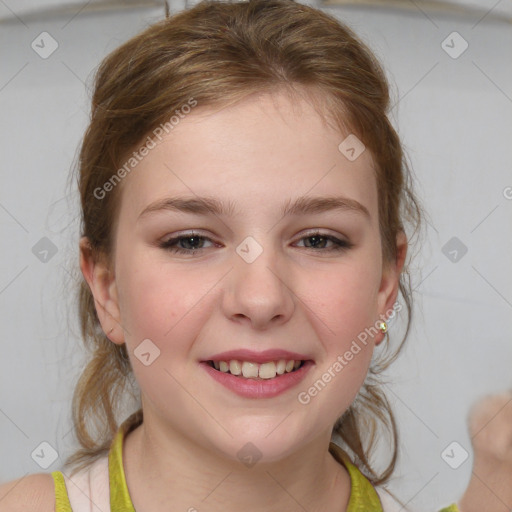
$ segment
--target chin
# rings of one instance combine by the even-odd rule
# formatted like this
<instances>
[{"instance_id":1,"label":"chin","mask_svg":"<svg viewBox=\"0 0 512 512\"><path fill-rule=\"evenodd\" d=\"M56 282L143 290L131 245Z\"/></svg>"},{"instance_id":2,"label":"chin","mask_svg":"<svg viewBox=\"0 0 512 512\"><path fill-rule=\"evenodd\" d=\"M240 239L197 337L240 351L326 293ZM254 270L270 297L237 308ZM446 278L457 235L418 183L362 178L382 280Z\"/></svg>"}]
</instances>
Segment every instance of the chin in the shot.
<instances>
[{"instance_id":1,"label":"chin","mask_svg":"<svg viewBox=\"0 0 512 512\"><path fill-rule=\"evenodd\" d=\"M272 434L268 436L262 433L258 435L250 435L249 432L239 436L235 436L228 441L230 448L226 447L226 456L234 460L237 460L249 467L257 463L273 463L281 461L295 452L300 450L298 439L296 444L287 436L286 440L281 436Z\"/></svg>"}]
</instances>

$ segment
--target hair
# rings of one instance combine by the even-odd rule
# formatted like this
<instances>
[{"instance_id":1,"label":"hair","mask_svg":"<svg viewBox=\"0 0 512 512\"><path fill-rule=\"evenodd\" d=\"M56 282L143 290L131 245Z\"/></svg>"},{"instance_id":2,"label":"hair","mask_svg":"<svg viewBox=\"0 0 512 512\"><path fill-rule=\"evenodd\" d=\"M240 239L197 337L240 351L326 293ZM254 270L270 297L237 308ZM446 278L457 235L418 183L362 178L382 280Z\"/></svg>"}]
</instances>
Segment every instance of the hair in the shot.
<instances>
[{"instance_id":1,"label":"hair","mask_svg":"<svg viewBox=\"0 0 512 512\"><path fill-rule=\"evenodd\" d=\"M128 156L156 127L166 125L170 116L193 98L199 106L225 108L250 96L285 90L292 96L307 98L324 118L334 122L340 133L354 133L372 154L378 193L378 210L383 264L392 264L397 258L396 236L409 224L417 230L421 224L422 208L412 189L412 176L398 136L389 119L390 101L389 87L384 72L371 52L349 28L327 13L291 0L204 1L192 8L177 13L153 24L108 55L96 71L90 121L80 148L77 179L81 202L81 235L88 238L93 256L112 262L114 236L122 188L121 183L99 199L95 193L111 180ZM92 354L77 382L73 396L72 413L75 434L81 447L67 459L66 466L75 466L75 471L86 467L107 452L118 428L118 406L131 384L136 387L126 346L112 343L101 329L91 291L82 276L77 295L82 339ZM366 379L355 401L336 422L332 432L353 455L361 472L376 486L388 481L394 470L398 453L398 432L392 409L383 391L380 375L398 356L408 335L412 316L412 289L406 264L399 280L399 290L407 311L406 331L392 352L389 332L386 336L386 351L371 363ZM391 456L388 465L379 472L371 460L380 427L384 427L391 438ZM97 424L97 432L93 433L88 424L91 420Z\"/></svg>"}]
</instances>

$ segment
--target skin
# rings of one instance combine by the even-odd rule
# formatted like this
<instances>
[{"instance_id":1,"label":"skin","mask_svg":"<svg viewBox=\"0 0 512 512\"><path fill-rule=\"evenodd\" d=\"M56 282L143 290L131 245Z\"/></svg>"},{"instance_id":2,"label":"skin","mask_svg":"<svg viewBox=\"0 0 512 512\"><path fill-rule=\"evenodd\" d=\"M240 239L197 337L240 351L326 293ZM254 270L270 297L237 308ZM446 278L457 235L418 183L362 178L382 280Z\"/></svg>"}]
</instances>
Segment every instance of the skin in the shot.
<instances>
[{"instance_id":1,"label":"skin","mask_svg":"<svg viewBox=\"0 0 512 512\"><path fill-rule=\"evenodd\" d=\"M81 240L81 270L93 293L101 325L113 343L126 344L141 394L145 422L125 438L124 466L131 497L137 512L208 507L208 511L246 510L333 512L346 510L351 484L347 471L328 451L332 428L339 416L350 406L365 379L374 348L385 336L378 332L343 369L306 406L298 402L297 393L308 389L351 345L352 341L393 309L407 248L405 234L398 235L398 261L384 266L378 222L377 187L371 154L367 149L352 163L337 148L346 135L325 123L306 99L292 101L283 93L251 97L234 106L215 111L197 106L124 180L112 262L93 261L85 239ZM244 399L214 381L198 364L219 352L243 347L257 351L278 347L307 355L316 362L303 382L274 399ZM233 204L239 214L202 216L166 210L138 217L150 203L176 195L211 196ZM369 217L349 209L282 218L281 206L302 195L315 196L343 195L366 206ZM205 238L195 256L175 254L157 244L193 230ZM143 339L150 339L161 352L151 365L145 367L133 353ZM310 233L315 228L354 245L344 251L328 251L334 244L326 239L315 249ZM264 251L249 264L235 250L247 236L252 236ZM236 453L249 441L261 451L261 459L250 468L241 463ZM193 240L187 239L178 244L182 248L193 248Z\"/></svg>"},{"instance_id":2,"label":"skin","mask_svg":"<svg viewBox=\"0 0 512 512\"><path fill-rule=\"evenodd\" d=\"M509 512L512 508L512 433L512 391L506 391L502 393L486 397L475 404L470 412L468 424L474 453L474 459L471 478L465 492L458 505L461 512Z\"/></svg>"}]
</instances>

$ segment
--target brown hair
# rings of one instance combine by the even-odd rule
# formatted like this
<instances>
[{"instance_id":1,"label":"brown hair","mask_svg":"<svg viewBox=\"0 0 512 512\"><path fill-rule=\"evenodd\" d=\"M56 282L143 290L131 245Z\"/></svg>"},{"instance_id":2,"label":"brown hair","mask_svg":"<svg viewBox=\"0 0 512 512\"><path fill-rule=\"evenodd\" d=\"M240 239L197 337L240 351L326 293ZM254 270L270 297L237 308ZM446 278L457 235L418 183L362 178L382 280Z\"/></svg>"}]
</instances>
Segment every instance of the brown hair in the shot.
<instances>
[{"instance_id":1,"label":"brown hair","mask_svg":"<svg viewBox=\"0 0 512 512\"><path fill-rule=\"evenodd\" d=\"M223 108L251 95L273 92L284 87L290 94L304 94L326 118L333 119L342 133L354 133L370 151L375 162L383 261L391 264L397 257L396 236L408 222L417 229L420 225L422 210L412 191L411 177L399 139L387 116L390 100L385 75L370 51L348 28L326 13L291 0L205 1L156 23L121 46L105 58L96 74L91 119L81 147L78 178L82 212L82 235L88 237L94 254L111 258L122 182L99 200L94 193L115 174L128 154L156 127L167 121L174 112L193 98L199 106ZM92 357L80 377L73 396L73 423L81 448L68 458L65 465L76 465L75 471L85 467L107 452L118 427L117 408L130 383L137 389L125 345L119 346L109 341L100 327L92 294L83 278L79 290L79 308L82 338L92 350ZM355 401L333 427L333 436L337 434L356 459L356 464L374 485L386 483L394 469L398 452L398 434L393 414L378 377L397 357L408 335L412 312L412 293L408 272L400 276L399 289L407 310L406 331L395 351L391 351L389 335L385 355L372 363L366 380ZM392 438L392 457L386 468L379 473L370 460L380 421ZM87 424L88 419L96 423L98 430L93 436Z\"/></svg>"}]
</instances>

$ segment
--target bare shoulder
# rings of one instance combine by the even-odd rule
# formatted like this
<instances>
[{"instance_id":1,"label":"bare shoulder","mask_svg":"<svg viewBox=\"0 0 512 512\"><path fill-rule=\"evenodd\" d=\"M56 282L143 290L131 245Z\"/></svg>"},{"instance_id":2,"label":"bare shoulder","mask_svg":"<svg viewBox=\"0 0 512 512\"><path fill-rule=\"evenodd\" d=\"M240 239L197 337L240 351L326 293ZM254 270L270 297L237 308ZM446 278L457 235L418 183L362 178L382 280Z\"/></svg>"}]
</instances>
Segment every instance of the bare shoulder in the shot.
<instances>
[{"instance_id":1,"label":"bare shoulder","mask_svg":"<svg viewBox=\"0 0 512 512\"><path fill-rule=\"evenodd\" d=\"M54 512L55 508L55 495L53 478L51 474L43 473L36 473L6 483L0 484L0 512L25 512L28 510L35 512Z\"/></svg>"}]
</instances>

